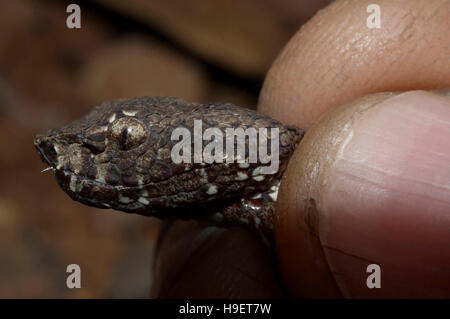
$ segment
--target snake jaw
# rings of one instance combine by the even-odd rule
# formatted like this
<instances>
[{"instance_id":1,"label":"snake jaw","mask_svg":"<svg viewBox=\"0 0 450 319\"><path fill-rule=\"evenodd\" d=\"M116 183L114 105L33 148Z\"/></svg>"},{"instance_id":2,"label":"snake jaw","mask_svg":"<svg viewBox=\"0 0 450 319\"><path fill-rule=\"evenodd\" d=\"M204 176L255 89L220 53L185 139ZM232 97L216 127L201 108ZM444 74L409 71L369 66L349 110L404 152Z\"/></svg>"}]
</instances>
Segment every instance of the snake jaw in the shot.
<instances>
[{"instance_id":1,"label":"snake jaw","mask_svg":"<svg viewBox=\"0 0 450 319\"><path fill-rule=\"evenodd\" d=\"M35 137L34 145L43 162L49 166L42 171L53 170L56 180L61 189L75 201L99 208L109 208L129 212L136 212L148 209L149 202L141 195L147 192L144 188L145 184L129 187L125 184L112 181L113 171L118 169L112 161L115 155L107 149L97 154L97 148L92 152L92 145L87 145L84 133L71 134L67 133L64 127L57 130L51 130L44 134L40 134ZM158 204L155 198L151 204ZM122 172L117 172L120 179Z\"/></svg>"}]
</instances>

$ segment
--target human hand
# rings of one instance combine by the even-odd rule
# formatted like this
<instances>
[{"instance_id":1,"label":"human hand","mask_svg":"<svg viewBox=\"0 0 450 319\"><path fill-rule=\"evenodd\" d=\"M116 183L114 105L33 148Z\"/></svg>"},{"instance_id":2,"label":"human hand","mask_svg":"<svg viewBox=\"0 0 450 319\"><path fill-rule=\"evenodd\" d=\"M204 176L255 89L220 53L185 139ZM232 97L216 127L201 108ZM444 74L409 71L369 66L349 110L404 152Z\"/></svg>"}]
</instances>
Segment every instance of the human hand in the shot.
<instances>
[{"instance_id":1,"label":"human hand","mask_svg":"<svg viewBox=\"0 0 450 319\"><path fill-rule=\"evenodd\" d=\"M450 160L450 100L447 96L419 91L395 94L369 94L379 92L450 87L450 76L448 68L450 3L443 0L378 1L381 11L381 29L369 29L366 25L366 1L349 0L336 2L318 14L294 36L269 71L260 97L259 110L287 124L294 124L309 131L291 159L279 192L275 233L278 268L272 261L271 256L255 237L238 227L225 229L194 222L177 222L163 237L156 260L154 297L280 297L286 294L296 297L450 297L450 291ZM381 289L369 289L366 284L368 264L378 264L381 268ZM285 293L280 277L287 288Z\"/></svg>"}]
</instances>

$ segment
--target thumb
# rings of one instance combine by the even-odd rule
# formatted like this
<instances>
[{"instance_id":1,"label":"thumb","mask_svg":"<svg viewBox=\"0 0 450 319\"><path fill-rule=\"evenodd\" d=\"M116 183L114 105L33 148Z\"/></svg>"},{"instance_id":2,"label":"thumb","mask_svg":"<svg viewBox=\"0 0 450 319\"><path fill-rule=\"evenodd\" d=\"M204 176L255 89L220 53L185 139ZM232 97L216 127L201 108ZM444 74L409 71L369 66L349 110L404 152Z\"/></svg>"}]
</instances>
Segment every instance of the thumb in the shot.
<instances>
[{"instance_id":1,"label":"thumb","mask_svg":"<svg viewBox=\"0 0 450 319\"><path fill-rule=\"evenodd\" d=\"M308 132L290 162L280 189L278 204L278 218L276 226L277 251L284 279L291 293L298 297L332 297L341 294L346 297L366 298L407 297L450 297L450 151L450 101L448 97L422 91L413 91L397 95L389 93L373 95L333 110ZM368 288L368 267L372 264L379 265L379 288Z\"/></svg>"}]
</instances>

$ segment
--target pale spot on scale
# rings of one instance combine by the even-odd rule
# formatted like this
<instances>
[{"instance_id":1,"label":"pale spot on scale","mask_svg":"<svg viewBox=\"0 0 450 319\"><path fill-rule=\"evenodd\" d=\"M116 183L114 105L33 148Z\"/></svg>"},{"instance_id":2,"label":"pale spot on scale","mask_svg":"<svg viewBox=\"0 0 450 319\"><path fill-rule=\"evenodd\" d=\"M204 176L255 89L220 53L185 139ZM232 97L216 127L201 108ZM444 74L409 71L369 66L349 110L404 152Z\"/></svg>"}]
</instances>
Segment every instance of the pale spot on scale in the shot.
<instances>
[{"instance_id":1,"label":"pale spot on scale","mask_svg":"<svg viewBox=\"0 0 450 319\"><path fill-rule=\"evenodd\" d=\"M123 196L120 194L119 193L118 199L120 203L127 204L131 202L131 199L129 197Z\"/></svg>"},{"instance_id":2,"label":"pale spot on scale","mask_svg":"<svg viewBox=\"0 0 450 319\"><path fill-rule=\"evenodd\" d=\"M103 206L110 208L110 205L106 203L102 203Z\"/></svg>"},{"instance_id":3,"label":"pale spot on scale","mask_svg":"<svg viewBox=\"0 0 450 319\"><path fill-rule=\"evenodd\" d=\"M101 182L99 183L103 183L107 182L105 180L105 176L98 174L97 179L96 177L96 181Z\"/></svg>"},{"instance_id":4,"label":"pale spot on scale","mask_svg":"<svg viewBox=\"0 0 450 319\"><path fill-rule=\"evenodd\" d=\"M248 176L246 172L238 172L237 175L236 180L241 181L247 180L248 178Z\"/></svg>"},{"instance_id":5,"label":"pale spot on scale","mask_svg":"<svg viewBox=\"0 0 450 319\"><path fill-rule=\"evenodd\" d=\"M59 154L61 150L60 149L58 145L56 144L55 143L53 147L57 155L58 154Z\"/></svg>"},{"instance_id":6,"label":"pale spot on scale","mask_svg":"<svg viewBox=\"0 0 450 319\"><path fill-rule=\"evenodd\" d=\"M218 191L217 186L213 185L209 185L209 186L206 192L209 195L213 195L217 193Z\"/></svg>"},{"instance_id":7,"label":"pale spot on scale","mask_svg":"<svg viewBox=\"0 0 450 319\"><path fill-rule=\"evenodd\" d=\"M141 193L142 196L144 197L148 197L149 195L148 191L147 190L143 190Z\"/></svg>"},{"instance_id":8,"label":"pale spot on scale","mask_svg":"<svg viewBox=\"0 0 450 319\"><path fill-rule=\"evenodd\" d=\"M265 178L265 176L263 175L259 175L257 176L253 176L252 178L256 181L260 182L264 180Z\"/></svg>"},{"instance_id":9,"label":"pale spot on scale","mask_svg":"<svg viewBox=\"0 0 450 319\"><path fill-rule=\"evenodd\" d=\"M147 199L143 197L139 197L138 202L143 203L141 204L148 205L149 203L149 201Z\"/></svg>"},{"instance_id":10,"label":"pale spot on scale","mask_svg":"<svg viewBox=\"0 0 450 319\"><path fill-rule=\"evenodd\" d=\"M254 221L256 225L260 225L261 221L262 220L258 217L254 217Z\"/></svg>"},{"instance_id":11,"label":"pale spot on scale","mask_svg":"<svg viewBox=\"0 0 450 319\"><path fill-rule=\"evenodd\" d=\"M271 198L274 203L275 201L276 203L277 199L278 192L273 192L275 193L270 193L268 194L270 198Z\"/></svg>"},{"instance_id":12,"label":"pale spot on scale","mask_svg":"<svg viewBox=\"0 0 450 319\"><path fill-rule=\"evenodd\" d=\"M116 118L116 114L115 113L113 114L109 117L108 122L110 123L114 122Z\"/></svg>"},{"instance_id":13,"label":"pale spot on scale","mask_svg":"<svg viewBox=\"0 0 450 319\"><path fill-rule=\"evenodd\" d=\"M135 116L137 112L136 110L122 110L122 113L126 116Z\"/></svg>"},{"instance_id":14,"label":"pale spot on scale","mask_svg":"<svg viewBox=\"0 0 450 319\"><path fill-rule=\"evenodd\" d=\"M208 177L208 176L205 169L203 168L199 170L200 175L202 179L203 180L207 181Z\"/></svg>"},{"instance_id":15,"label":"pale spot on scale","mask_svg":"<svg viewBox=\"0 0 450 319\"><path fill-rule=\"evenodd\" d=\"M71 175L70 180L70 182L69 187L71 191L75 193L77 190L76 183L77 181L74 175Z\"/></svg>"},{"instance_id":16,"label":"pale spot on scale","mask_svg":"<svg viewBox=\"0 0 450 319\"><path fill-rule=\"evenodd\" d=\"M238 163L238 166L241 168L245 169L249 167L250 165L251 164L244 162L246 163Z\"/></svg>"},{"instance_id":17,"label":"pale spot on scale","mask_svg":"<svg viewBox=\"0 0 450 319\"><path fill-rule=\"evenodd\" d=\"M262 195L263 194L259 193L250 198L253 199L258 199L262 197Z\"/></svg>"},{"instance_id":18,"label":"pale spot on scale","mask_svg":"<svg viewBox=\"0 0 450 319\"><path fill-rule=\"evenodd\" d=\"M260 175L261 173L261 167L259 167L255 168L252 172L252 176Z\"/></svg>"},{"instance_id":19,"label":"pale spot on scale","mask_svg":"<svg viewBox=\"0 0 450 319\"><path fill-rule=\"evenodd\" d=\"M275 202L277 201L278 193L278 191L279 187L277 186L276 185L274 190L272 190L273 186L271 187L272 192L268 194L271 199Z\"/></svg>"}]
</instances>

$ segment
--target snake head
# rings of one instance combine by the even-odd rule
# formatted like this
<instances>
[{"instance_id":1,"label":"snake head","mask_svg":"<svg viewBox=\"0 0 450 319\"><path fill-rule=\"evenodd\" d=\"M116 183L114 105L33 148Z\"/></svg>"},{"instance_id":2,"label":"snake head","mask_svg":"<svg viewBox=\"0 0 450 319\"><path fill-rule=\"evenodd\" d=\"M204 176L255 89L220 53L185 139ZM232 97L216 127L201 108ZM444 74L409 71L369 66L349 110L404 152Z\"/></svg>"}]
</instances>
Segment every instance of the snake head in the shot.
<instances>
[{"instance_id":1,"label":"snake head","mask_svg":"<svg viewBox=\"0 0 450 319\"><path fill-rule=\"evenodd\" d=\"M73 199L92 206L161 217L160 212L167 215L169 210L194 205L201 206L211 202L234 200L247 197L270 188L277 182L283 172L287 162L302 134L299 130L287 127L276 121L252 111L229 104L200 104L187 102L180 99L164 97L143 97L126 100L120 100L104 102L82 118L67 125L36 136L34 144L42 160L51 167L61 188ZM279 170L272 174L263 175L261 168L266 165L259 161L253 162L249 160L249 154L245 154L244 162L179 162L172 160L172 151L179 140L172 140L172 134L180 127L192 137L196 137L195 124L198 119L203 123L203 132L208 128L216 128L224 132L229 128L274 128L279 129L280 159ZM194 138L187 143L195 151ZM204 138L202 147L206 146L210 141ZM177 211L184 213L182 209Z\"/></svg>"},{"instance_id":2,"label":"snake head","mask_svg":"<svg viewBox=\"0 0 450 319\"><path fill-rule=\"evenodd\" d=\"M158 148L162 146L160 135L156 133L157 127L150 129L147 117L152 113L156 119L155 111L151 107L152 103L126 103L130 100L118 100L105 102L80 119L60 128L50 130L43 134L39 134L35 137L34 144L42 160L53 169L56 178L62 189L74 199L88 205L104 208L110 207L122 210L143 209L147 202L144 197L138 196L135 206L131 204L138 193L146 193L138 190L150 182L148 171L150 158L155 158Z\"/></svg>"}]
</instances>

